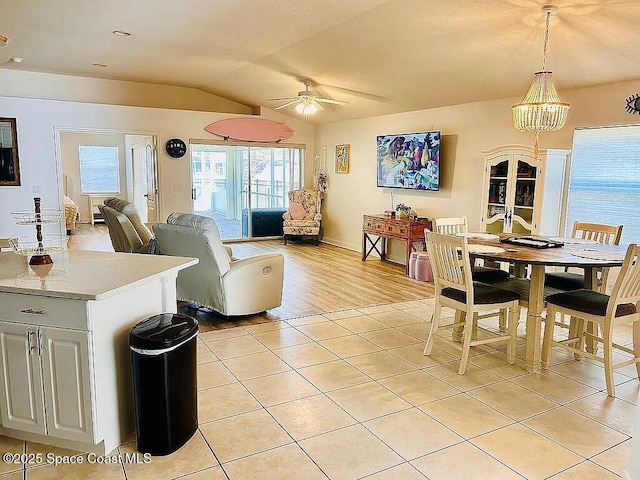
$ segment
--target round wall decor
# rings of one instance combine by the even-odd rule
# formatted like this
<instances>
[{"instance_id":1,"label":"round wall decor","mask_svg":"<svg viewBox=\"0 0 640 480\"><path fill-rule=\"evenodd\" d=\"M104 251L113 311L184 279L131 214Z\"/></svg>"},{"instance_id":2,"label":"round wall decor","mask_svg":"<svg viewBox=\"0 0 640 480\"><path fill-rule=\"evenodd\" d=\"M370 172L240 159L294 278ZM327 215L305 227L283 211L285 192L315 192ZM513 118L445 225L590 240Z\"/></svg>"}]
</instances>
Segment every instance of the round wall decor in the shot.
<instances>
[{"instance_id":1,"label":"round wall decor","mask_svg":"<svg viewBox=\"0 0 640 480\"><path fill-rule=\"evenodd\" d=\"M174 158L179 158L183 157L186 153L187 147L184 141L178 138L175 138L168 140L165 146L166 151L168 155Z\"/></svg>"},{"instance_id":2,"label":"round wall decor","mask_svg":"<svg viewBox=\"0 0 640 480\"><path fill-rule=\"evenodd\" d=\"M640 114L640 94L636 93L627 98L626 101L625 110L630 114L636 113Z\"/></svg>"}]
</instances>

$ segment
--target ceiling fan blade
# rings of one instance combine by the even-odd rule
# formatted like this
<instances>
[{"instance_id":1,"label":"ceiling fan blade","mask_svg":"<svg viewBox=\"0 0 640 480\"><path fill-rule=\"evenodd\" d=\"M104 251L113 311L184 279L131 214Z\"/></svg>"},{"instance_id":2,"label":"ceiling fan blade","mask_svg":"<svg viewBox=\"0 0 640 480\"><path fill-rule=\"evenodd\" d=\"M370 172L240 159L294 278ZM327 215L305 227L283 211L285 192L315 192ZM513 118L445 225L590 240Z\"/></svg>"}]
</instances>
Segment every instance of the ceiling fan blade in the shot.
<instances>
[{"instance_id":1,"label":"ceiling fan blade","mask_svg":"<svg viewBox=\"0 0 640 480\"><path fill-rule=\"evenodd\" d=\"M296 99L292 101L285 104L281 105L277 107L275 107L275 110L277 110L288 107L289 106L295 104L299 102L299 99Z\"/></svg>"},{"instance_id":2,"label":"ceiling fan blade","mask_svg":"<svg viewBox=\"0 0 640 480\"><path fill-rule=\"evenodd\" d=\"M318 101L316 102L321 102L331 104L342 105L350 103L346 101L323 98L316 97L314 100Z\"/></svg>"}]
</instances>

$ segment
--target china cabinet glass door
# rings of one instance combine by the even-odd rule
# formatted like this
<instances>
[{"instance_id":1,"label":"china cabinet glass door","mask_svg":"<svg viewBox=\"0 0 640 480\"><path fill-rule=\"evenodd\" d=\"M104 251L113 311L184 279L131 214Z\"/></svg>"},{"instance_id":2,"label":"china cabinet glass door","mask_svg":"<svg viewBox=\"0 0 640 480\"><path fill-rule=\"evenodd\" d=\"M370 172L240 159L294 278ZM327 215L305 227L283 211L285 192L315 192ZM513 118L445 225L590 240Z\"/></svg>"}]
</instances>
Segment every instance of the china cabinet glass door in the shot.
<instances>
[{"instance_id":1,"label":"china cabinet glass door","mask_svg":"<svg viewBox=\"0 0 640 480\"><path fill-rule=\"evenodd\" d=\"M526 158L514 158L514 163L517 162L515 182L515 193L512 210L511 219L511 232L529 234L534 231L534 210L536 187L536 183L538 170L536 166L528 162Z\"/></svg>"},{"instance_id":2,"label":"china cabinet glass door","mask_svg":"<svg viewBox=\"0 0 640 480\"><path fill-rule=\"evenodd\" d=\"M488 173L489 171L488 200L486 204L485 220L487 232L498 233L506 231L507 209L507 189L508 185L510 161L503 156L499 156L487 163Z\"/></svg>"},{"instance_id":3,"label":"china cabinet glass door","mask_svg":"<svg viewBox=\"0 0 640 480\"><path fill-rule=\"evenodd\" d=\"M538 159L534 160L533 149L525 146L511 145L505 145L484 152L484 166L483 199L481 216L482 226L486 232L499 233L533 234L538 232L539 227L543 181L543 170L546 160L546 150L539 153Z\"/></svg>"}]
</instances>

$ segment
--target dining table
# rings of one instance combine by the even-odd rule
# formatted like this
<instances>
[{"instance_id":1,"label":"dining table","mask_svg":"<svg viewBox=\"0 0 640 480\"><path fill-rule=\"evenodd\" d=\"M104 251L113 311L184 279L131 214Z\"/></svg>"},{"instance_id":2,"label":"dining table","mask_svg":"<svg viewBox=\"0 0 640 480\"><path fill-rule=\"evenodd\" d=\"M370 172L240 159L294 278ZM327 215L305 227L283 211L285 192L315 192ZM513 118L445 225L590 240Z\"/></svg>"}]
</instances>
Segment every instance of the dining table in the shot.
<instances>
[{"instance_id":1,"label":"dining table","mask_svg":"<svg viewBox=\"0 0 640 480\"><path fill-rule=\"evenodd\" d=\"M601 268L622 266L627 245L602 244L580 239L536 236L525 236L528 238L550 240L563 245L552 248L537 248L520 244L502 243L514 234L503 234L489 235L485 233L477 234L466 234L468 242L470 256L494 262L504 262L514 265L513 271L522 275L524 278L512 278L492 285L516 291L521 294L521 305L527 307L525 368L529 372L537 372L540 368L542 330L541 329L546 296L562 291L545 287L545 267L571 267L584 269L585 287L590 289L597 285L597 271ZM523 276L528 270L528 279Z\"/></svg>"}]
</instances>

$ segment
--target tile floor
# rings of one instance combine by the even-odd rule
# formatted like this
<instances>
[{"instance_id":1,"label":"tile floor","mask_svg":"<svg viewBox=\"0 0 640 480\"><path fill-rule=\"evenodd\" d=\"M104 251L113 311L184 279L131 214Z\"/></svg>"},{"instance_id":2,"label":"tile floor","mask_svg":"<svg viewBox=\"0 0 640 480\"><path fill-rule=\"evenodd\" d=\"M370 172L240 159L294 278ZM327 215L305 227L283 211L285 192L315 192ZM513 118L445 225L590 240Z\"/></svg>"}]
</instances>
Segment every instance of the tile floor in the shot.
<instances>
[{"instance_id":1,"label":"tile floor","mask_svg":"<svg viewBox=\"0 0 640 480\"><path fill-rule=\"evenodd\" d=\"M504 351L489 348L473 351L465 376L457 376L458 352L438 341L430 358L422 355L433 299L389 305L381 305L202 333L198 340L199 430L181 450L167 457L153 457L149 464L100 464L27 466L0 464L1 479L181 479L190 480L384 479L596 479L601 480L621 478L631 453L631 436L639 389L634 367L616 372L617 398L607 398L601 365L586 361L578 362L556 350L550 371L528 375L519 360L514 366L506 363ZM0 436L1 452L71 452ZM616 331L617 340L630 344L632 332L625 326ZM124 443L115 454L135 453L136 442ZM520 341L519 356L523 356L524 344Z\"/></svg>"}]
</instances>

